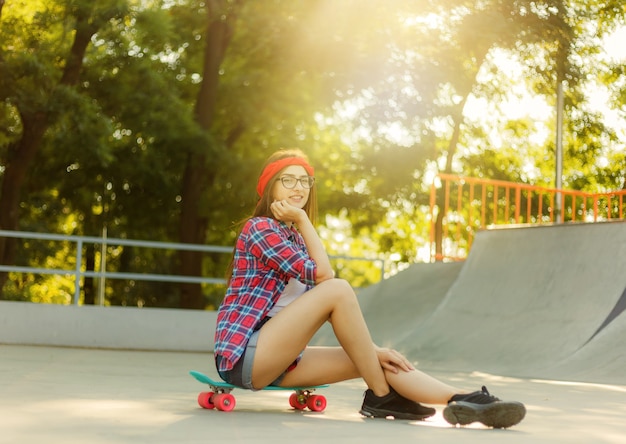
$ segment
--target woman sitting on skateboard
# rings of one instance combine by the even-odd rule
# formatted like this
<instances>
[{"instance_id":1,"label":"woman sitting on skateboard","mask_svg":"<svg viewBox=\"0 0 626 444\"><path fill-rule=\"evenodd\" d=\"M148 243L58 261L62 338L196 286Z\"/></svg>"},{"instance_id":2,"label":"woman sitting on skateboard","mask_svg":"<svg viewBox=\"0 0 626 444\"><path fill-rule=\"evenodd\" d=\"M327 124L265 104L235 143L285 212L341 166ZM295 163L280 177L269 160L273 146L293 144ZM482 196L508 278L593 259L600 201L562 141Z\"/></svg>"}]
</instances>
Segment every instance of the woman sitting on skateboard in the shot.
<instances>
[{"instance_id":1,"label":"woman sitting on skateboard","mask_svg":"<svg viewBox=\"0 0 626 444\"><path fill-rule=\"evenodd\" d=\"M525 414L525 407L520 402L504 402L493 396L484 387L479 391L468 393L448 385L418 370L400 353L374 344L364 320L354 291L346 281L335 278L328 256L314 227L317 205L314 170L300 150L285 150L274 153L265 164L257 185L259 200L253 214L244 225L236 243L226 295L219 309L215 339L215 356L218 373L225 381L244 388L257 390L269 385L290 387L322 385L361 377L368 386L360 412L363 416L418 420L435 415L435 409L419 404L446 404L444 419L453 424L468 424L477 420L488 426L502 428L513 426L522 420ZM315 347L307 345L318 329L327 321L331 323L341 347Z\"/></svg>"}]
</instances>

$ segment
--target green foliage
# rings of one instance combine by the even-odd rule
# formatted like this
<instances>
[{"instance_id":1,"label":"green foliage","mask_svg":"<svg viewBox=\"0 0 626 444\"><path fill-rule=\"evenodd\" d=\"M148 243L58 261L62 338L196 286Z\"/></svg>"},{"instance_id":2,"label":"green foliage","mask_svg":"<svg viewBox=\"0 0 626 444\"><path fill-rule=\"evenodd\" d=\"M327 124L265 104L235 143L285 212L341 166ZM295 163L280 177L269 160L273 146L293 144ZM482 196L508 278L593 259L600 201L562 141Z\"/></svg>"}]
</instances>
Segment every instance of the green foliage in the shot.
<instances>
[{"instance_id":1,"label":"green foliage","mask_svg":"<svg viewBox=\"0 0 626 444\"><path fill-rule=\"evenodd\" d=\"M197 202L201 216L207 218L206 243L232 246L238 223L256 205L255 184L263 160L278 147L301 147L315 165L323 221L320 229L332 255L385 259L387 273L395 272L393 264L425 259L430 246L429 184L434 173L444 170L474 176L551 186L554 179L555 134L554 111L557 78L565 85L565 185L570 188L599 191L625 187L624 131L588 105L597 86L608 92L609 104L623 121L626 95L624 62L602 59L601 38L624 24L626 12L621 1L447 1L382 0L327 2L322 0L214 2L235 15L232 38L219 68L219 85L212 128L202 131L196 121L194 105L202 79L208 8L200 0L156 1L89 0L7 1L0 16L0 182L9 160L10 148L23 138L23 118L44 113L50 123L21 195L20 229L100 236L105 227L110 237L174 241L178 239L185 165L189 154L203 153L214 181ZM177 306L180 297L178 285L143 282L107 281L107 305ZM173 274L179 265L175 252L110 247L109 270ZM64 303L73 290L67 280L48 276L29 277L12 275L2 294L6 298ZM60 84L81 16L98 31L88 44L78 86ZM20 247L17 260L35 266L72 264L71 250L39 244ZM358 287L377 281L380 271L375 261L358 265L338 258L335 269ZM204 255L201 262L204 276L223 276L229 255ZM528 95L541 99L551 113L532 108L520 113L511 110ZM224 292L220 286L202 287L207 308L215 307ZM89 253L96 267L100 253Z\"/></svg>"}]
</instances>

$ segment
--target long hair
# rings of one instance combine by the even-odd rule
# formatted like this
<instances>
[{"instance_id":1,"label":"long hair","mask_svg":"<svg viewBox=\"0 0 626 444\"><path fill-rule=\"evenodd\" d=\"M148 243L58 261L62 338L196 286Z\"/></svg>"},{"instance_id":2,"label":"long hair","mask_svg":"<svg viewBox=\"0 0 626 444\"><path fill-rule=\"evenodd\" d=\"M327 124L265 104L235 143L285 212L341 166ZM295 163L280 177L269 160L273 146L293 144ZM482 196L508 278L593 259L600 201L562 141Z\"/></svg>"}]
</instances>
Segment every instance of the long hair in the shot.
<instances>
[{"instance_id":1,"label":"long hair","mask_svg":"<svg viewBox=\"0 0 626 444\"><path fill-rule=\"evenodd\" d=\"M267 217L276 219L271 210L271 205L273 201L272 191L284 168L270 178L264 191L256 205L252 215L246 218L239 223L238 238L246 222L250 219L256 217ZM265 162L261 171L265 170L268 165L281 159L293 157L301 158L309 162L307 157L300 149L282 149L272 154ZM310 190L308 199L303 208L313 225L317 223L317 195L315 184ZM226 278L229 285L234 266L234 252L227 270Z\"/></svg>"}]
</instances>

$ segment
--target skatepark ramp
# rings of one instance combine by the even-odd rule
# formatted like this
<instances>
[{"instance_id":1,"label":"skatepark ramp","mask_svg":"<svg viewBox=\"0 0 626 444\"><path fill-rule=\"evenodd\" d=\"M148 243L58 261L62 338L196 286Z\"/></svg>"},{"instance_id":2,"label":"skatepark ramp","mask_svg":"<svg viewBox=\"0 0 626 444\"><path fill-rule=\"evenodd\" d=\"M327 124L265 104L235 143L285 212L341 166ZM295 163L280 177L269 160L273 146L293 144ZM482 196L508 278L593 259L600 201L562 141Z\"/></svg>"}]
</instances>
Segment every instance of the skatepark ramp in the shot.
<instances>
[{"instance_id":1,"label":"skatepark ramp","mask_svg":"<svg viewBox=\"0 0 626 444\"><path fill-rule=\"evenodd\" d=\"M459 264L421 264L371 288L360 296L364 313L376 343L396 347L425 369L478 371L511 376L581 380L593 382L626 383L626 317L621 312L626 302L626 222L607 222L588 224L570 224L490 230L479 232L467 260Z\"/></svg>"},{"instance_id":2,"label":"skatepark ramp","mask_svg":"<svg viewBox=\"0 0 626 444\"><path fill-rule=\"evenodd\" d=\"M396 348L405 340L410 343L413 337L414 328L426 320L439 305L456 279L463 266L463 262L455 262L447 263L440 262L436 263L421 263L413 264L407 269L372 286L363 289L358 292L359 303L373 338L378 345ZM311 345L338 345L330 324L326 323L311 341Z\"/></svg>"},{"instance_id":3,"label":"skatepark ramp","mask_svg":"<svg viewBox=\"0 0 626 444\"><path fill-rule=\"evenodd\" d=\"M426 370L485 372L499 375L605 383L626 384L626 316L623 312L626 306L626 221L587 224L577 223L548 226L522 227L482 231L477 234L470 254L464 262L415 264L393 277L360 291L358 295L365 318L376 344L397 348ZM0 301L0 343L151 350L212 351L216 313L142 308L63 306ZM312 344L337 344L328 324L313 339Z\"/></svg>"}]
</instances>

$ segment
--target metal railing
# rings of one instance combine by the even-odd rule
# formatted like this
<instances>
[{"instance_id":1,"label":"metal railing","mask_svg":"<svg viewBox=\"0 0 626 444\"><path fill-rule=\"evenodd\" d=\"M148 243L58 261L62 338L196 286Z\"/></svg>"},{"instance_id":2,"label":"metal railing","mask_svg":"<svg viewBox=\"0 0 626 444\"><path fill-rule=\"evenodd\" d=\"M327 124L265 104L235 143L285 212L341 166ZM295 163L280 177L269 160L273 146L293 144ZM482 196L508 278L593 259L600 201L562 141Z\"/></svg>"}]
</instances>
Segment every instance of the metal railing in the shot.
<instances>
[{"instance_id":1,"label":"metal railing","mask_svg":"<svg viewBox=\"0 0 626 444\"><path fill-rule=\"evenodd\" d=\"M574 190L554 189L526 184L445 174L438 174L431 185L430 205L431 225L430 233L431 247L431 260L461 259L468 254L476 230L499 225L561 223L568 222L595 222L608 220L623 219L625 215L626 190L595 193ZM435 242L436 217L442 214L441 235L442 242L447 241L447 247L442 245L442 252L437 254Z\"/></svg>"},{"instance_id":2,"label":"metal railing","mask_svg":"<svg viewBox=\"0 0 626 444\"><path fill-rule=\"evenodd\" d=\"M102 286L107 279L166 282L173 283L189 283L221 285L226 283L225 278L181 275L142 273L106 271L106 252L108 246L126 246L170 250L181 250L211 253L232 254L232 247L208 245L138 240L102 237L66 235L20 231L0 230L0 237L70 242L75 244L75 266L70 269L49 268L11 265L0 265L0 272L12 272L17 273L74 276L74 285L73 304L78 305L80 300L81 282L83 278L99 278ZM101 257L100 270L96 271L86 270L83 263L83 247L87 244L101 245ZM364 261L380 264L380 280L384 279L385 273L385 260L347 256L330 256L331 259L353 261Z\"/></svg>"}]
</instances>

